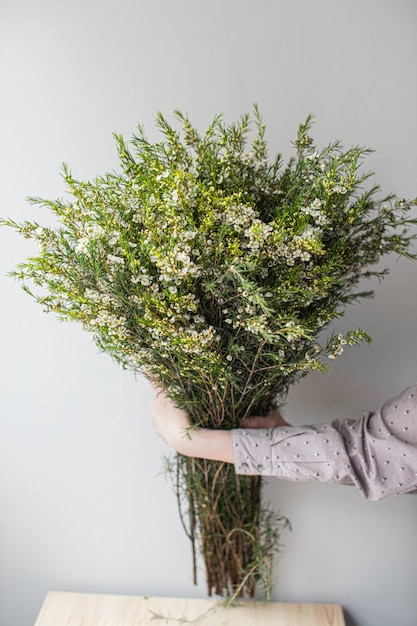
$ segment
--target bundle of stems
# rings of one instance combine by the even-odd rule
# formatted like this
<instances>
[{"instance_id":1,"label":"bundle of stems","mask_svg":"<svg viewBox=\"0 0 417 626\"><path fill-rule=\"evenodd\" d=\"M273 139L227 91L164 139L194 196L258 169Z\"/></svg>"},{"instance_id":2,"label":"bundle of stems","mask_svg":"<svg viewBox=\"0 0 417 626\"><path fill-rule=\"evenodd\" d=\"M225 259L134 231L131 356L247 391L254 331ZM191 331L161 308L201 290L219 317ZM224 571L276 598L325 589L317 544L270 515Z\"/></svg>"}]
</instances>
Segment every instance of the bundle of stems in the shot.
<instances>
[{"instance_id":1,"label":"bundle of stems","mask_svg":"<svg viewBox=\"0 0 417 626\"><path fill-rule=\"evenodd\" d=\"M273 557L278 550L281 533L290 526L289 520L279 513L268 510L262 498L262 478L258 476L238 476L230 464L202 459L189 458L177 454L174 463L167 463L167 470L175 487L181 518L186 532L192 543L193 565L193 580L197 584L197 554L199 545L204 559L208 596L214 594L231 598L242 596L255 597L258 582L262 586L265 596L269 598ZM217 403L210 401L214 392L207 388L204 412L196 410L192 413L194 423L204 423L206 427L215 428L238 426L240 420L233 413L233 401L224 402L221 398ZM271 406L275 399L271 397L271 404L265 405L265 397L255 406L251 395L247 400L246 411L243 407L240 415L249 416L249 406L259 414L264 413L266 406ZM217 421L209 418L217 415L220 409L222 416Z\"/></svg>"},{"instance_id":2,"label":"bundle of stems","mask_svg":"<svg viewBox=\"0 0 417 626\"><path fill-rule=\"evenodd\" d=\"M342 314L347 304L373 293L356 289L363 278L383 277L387 271L373 268L384 254L395 253L411 258L414 219L409 212L415 201L379 196L379 187L367 185L371 173L359 172L368 150L357 146L345 151L338 141L317 152L310 134L312 116L299 126L294 155L284 167L282 154L269 161L263 124L256 106L253 113L228 126L218 115L203 135L178 111L179 131L160 114L156 118L163 140L148 142L141 127L129 143L116 135L121 169L87 182L75 179L66 165L63 170L69 198L31 201L49 208L60 224L43 227L35 221L0 220L39 245L40 252L19 265L12 274L43 307L63 319L80 322L100 347L121 366L146 375L158 383L180 408L187 410L196 426L225 429L236 428L249 414L264 414L284 400L290 385L312 370L327 370L326 360L338 357L346 346L370 339L362 329L331 335L322 342L323 328ZM178 456L173 474L183 521L193 544L195 570L198 547L205 561L208 594L254 596L259 581L268 589L271 562L287 519L268 511L262 500L262 479L236 475L231 465Z\"/></svg>"}]
</instances>

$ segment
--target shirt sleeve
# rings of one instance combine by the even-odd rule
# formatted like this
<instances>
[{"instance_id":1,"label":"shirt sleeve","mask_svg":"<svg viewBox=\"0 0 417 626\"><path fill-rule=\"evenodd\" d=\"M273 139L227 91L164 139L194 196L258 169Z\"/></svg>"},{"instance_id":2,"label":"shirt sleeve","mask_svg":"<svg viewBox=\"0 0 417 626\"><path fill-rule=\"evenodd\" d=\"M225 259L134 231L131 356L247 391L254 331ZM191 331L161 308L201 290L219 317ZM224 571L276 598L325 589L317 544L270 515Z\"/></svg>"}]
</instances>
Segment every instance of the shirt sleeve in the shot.
<instances>
[{"instance_id":1,"label":"shirt sleeve","mask_svg":"<svg viewBox=\"0 0 417 626\"><path fill-rule=\"evenodd\" d=\"M329 424L317 424L298 427L288 426L269 429L236 429L232 431L234 461L237 474L273 476L296 481L315 481L355 485L367 499L378 500L394 495L399 495L417 489L417 384L406 389L399 396L387 401L378 411L365 413L359 420L336 420Z\"/></svg>"}]
</instances>

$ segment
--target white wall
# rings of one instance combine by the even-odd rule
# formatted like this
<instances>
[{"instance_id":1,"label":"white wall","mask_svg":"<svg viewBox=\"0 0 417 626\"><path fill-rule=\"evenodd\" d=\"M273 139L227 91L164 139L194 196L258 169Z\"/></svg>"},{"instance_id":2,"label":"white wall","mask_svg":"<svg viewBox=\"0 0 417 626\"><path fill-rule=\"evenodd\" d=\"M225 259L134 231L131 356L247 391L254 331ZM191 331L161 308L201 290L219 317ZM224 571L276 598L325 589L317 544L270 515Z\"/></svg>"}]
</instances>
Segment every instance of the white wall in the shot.
<instances>
[{"instance_id":1,"label":"white wall","mask_svg":"<svg viewBox=\"0 0 417 626\"><path fill-rule=\"evenodd\" d=\"M56 197L65 191L58 171L62 160L70 163L76 176L88 178L117 166L111 132L133 133L138 122L144 123L151 137L156 110L184 109L203 128L221 110L231 122L258 102L268 129L271 150L288 150L298 124L312 111L316 116L315 135L320 145L339 137L345 145L366 144L377 150L368 163L385 191L409 197L417 194L417 105L417 5L414 0L210 0L101 0L36 0L3 0L0 9L0 177L0 215L18 219L37 219L39 210L26 205L26 196ZM31 625L49 589L204 597L204 574L198 588L192 587L189 545L181 529L171 488L159 473L164 447L148 425L147 406L152 394L144 380L119 371L107 357L97 353L88 336L75 326L59 324L32 301L4 274L33 251L30 245L5 229L0 229L0 623L5 626ZM270 480L266 496L291 519L294 531L283 536L284 547L276 568L275 600L336 602L344 605L349 623L359 626L416 626L417 544L416 540L417 498L411 495L379 503L368 503L355 490L338 486L292 484ZM363 327L376 338L373 346L353 349L335 363L331 376L312 375L291 392L287 413L296 423L359 415L415 381L417 345L417 264L391 259L392 273L376 290L376 299L353 307L340 323L343 328Z\"/></svg>"}]
</instances>

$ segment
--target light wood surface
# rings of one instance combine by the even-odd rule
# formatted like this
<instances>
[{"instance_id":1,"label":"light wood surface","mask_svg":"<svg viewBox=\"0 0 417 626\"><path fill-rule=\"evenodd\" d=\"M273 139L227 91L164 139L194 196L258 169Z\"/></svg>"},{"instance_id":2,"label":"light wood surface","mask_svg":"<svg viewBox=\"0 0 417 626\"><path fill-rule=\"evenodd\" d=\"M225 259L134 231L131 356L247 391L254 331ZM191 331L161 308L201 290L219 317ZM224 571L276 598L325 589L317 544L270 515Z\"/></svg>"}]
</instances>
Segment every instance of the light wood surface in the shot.
<instances>
[{"instance_id":1,"label":"light wood surface","mask_svg":"<svg viewBox=\"0 0 417 626\"><path fill-rule=\"evenodd\" d=\"M148 597L60 592L49 592L34 626L137 626L180 625L191 624L200 626L345 626L342 609L338 604L312 604L243 602L238 606L225 609L217 600Z\"/></svg>"}]
</instances>

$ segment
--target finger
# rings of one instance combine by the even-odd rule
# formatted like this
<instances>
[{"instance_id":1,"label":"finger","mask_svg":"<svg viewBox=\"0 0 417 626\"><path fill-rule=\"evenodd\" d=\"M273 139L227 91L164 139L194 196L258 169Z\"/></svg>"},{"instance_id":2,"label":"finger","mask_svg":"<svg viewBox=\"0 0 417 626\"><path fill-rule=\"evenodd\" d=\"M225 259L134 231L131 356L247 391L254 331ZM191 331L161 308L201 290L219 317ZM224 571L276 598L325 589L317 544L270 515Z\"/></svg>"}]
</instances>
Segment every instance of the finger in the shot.
<instances>
[{"instance_id":1,"label":"finger","mask_svg":"<svg viewBox=\"0 0 417 626\"><path fill-rule=\"evenodd\" d=\"M258 416L252 416L245 418L241 423L241 427L248 428L259 428L262 422L260 421L263 419Z\"/></svg>"},{"instance_id":2,"label":"finger","mask_svg":"<svg viewBox=\"0 0 417 626\"><path fill-rule=\"evenodd\" d=\"M150 384L153 387L157 387L159 386L156 375L150 371L148 370L142 372L145 378Z\"/></svg>"},{"instance_id":3,"label":"finger","mask_svg":"<svg viewBox=\"0 0 417 626\"><path fill-rule=\"evenodd\" d=\"M152 377L148 377L147 379L149 383L153 389L157 396L163 393L164 393L163 389L156 380L156 379Z\"/></svg>"}]
</instances>

